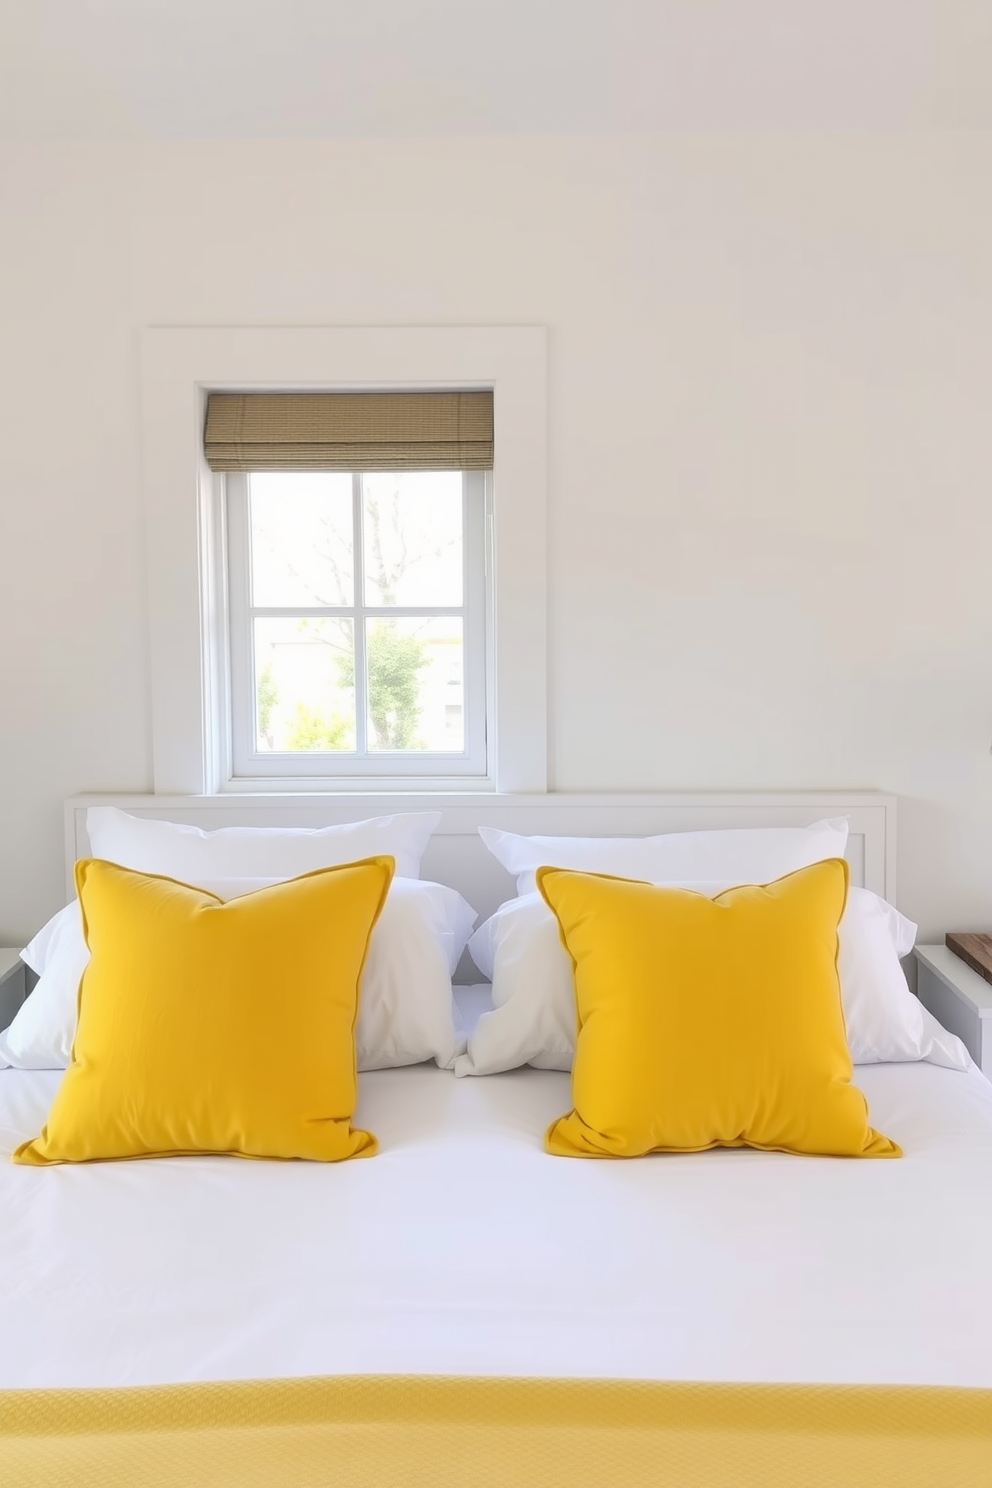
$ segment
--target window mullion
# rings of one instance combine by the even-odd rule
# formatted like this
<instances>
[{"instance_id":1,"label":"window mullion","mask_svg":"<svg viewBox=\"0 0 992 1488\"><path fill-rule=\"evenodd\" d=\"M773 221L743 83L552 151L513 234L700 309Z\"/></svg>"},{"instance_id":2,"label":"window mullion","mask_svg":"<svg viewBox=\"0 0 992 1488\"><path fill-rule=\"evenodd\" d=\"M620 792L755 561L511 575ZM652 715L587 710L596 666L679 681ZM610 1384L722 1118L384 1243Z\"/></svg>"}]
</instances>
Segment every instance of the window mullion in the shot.
<instances>
[{"instance_id":1,"label":"window mullion","mask_svg":"<svg viewBox=\"0 0 992 1488\"><path fill-rule=\"evenodd\" d=\"M472 626L469 613L469 600L472 590L470 557L471 543L468 478L464 471L461 478L462 534L462 599L464 610L462 621L462 733L463 751L471 755L475 742L472 729L475 679L472 674L471 657Z\"/></svg>"},{"instance_id":2,"label":"window mullion","mask_svg":"<svg viewBox=\"0 0 992 1488\"><path fill-rule=\"evenodd\" d=\"M486 732L487 700L486 569L487 556L486 539L487 504L485 476L482 472L466 472L463 476L463 545L465 580L463 599L465 609L463 661L464 717L464 737L466 753L484 769L489 766Z\"/></svg>"},{"instance_id":3,"label":"window mullion","mask_svg":"<svg viewBox=\"0 0 992 1488\"><path fill-rule=\"evenodd\" d=\"M467 612L464 606L318 606L252 607L247 610L248 618L353 618L360 614L365 618L430 618L461 617Z\"/></svg>"},{"instance_id":4,"label":"window mullion","mask_svg":"<svg viewBox=\"0 0 992 1488\"><path fill-rule=\"evenodd\" d=\"M254 638L251 614L251 544L248 475L231 473L224 477L227 510L228 570L228 589L232 620L229 627L231 702L231 745L235 770L244 769L255 749L256 733Z\"/></svg>"},{"instance_id":5,"label":"window mullion","mask_svg":"<svg viewBox=\"0 0 992 1488\"><path fill-rule=\"evenodd\" d=\"M353 512L353 574L355 614L353 634L356 720L356 754L361 758L368 755L367 726L368 711L367 692L366 630L364 616L365 593L364 588L365 568L362 487L362 474L354 471L352 478Z\"/></svg>"}]
</instances>

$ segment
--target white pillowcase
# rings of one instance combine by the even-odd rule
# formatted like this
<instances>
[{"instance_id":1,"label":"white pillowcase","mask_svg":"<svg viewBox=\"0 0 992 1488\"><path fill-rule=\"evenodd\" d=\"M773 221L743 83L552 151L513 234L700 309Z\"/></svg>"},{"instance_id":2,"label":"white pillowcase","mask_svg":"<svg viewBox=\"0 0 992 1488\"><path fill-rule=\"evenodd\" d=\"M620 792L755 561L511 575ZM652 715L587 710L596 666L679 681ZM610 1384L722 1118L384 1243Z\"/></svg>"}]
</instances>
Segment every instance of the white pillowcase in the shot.
<instances>
[{"instance_id":1,"label":"white pillowcase","mask_svg":"<svg viewBox=\"0 0 992 1488\"><path fill-rule=\"evenodd\" d=\"M314 829L273 827L230 827L210 831L166 821L135 817L114 807L91 807L86 814L91 855L138 871L164 875L189 884L243 878L289 879L313 870L388 854L395 859L397 878L419 879L422 853L441 818L440 812L406 813Z\"/></svg>"},{"instance_id":2,"label":"white pillowcase","mask_svg":"<svg viewBox=\"0 0 992 1488\"><path fill-rule=\"evenodd\" d=\"M20 953L20 959L33 971L38 975L42 973L51 960L65 927L66 919L66 911L60 911L50 919Z\"/></svg>"},{"instance_id":3,"label":"white pillowcase","mask_svg":"<svg viewBox=\"0 0 992 1488\"><path fill-rule=\"evenodd\" d=\"M451 978L465 948L478 915L456 890L436 883L393 878L384 908L372 934L363 974L355 1038L358 1070L371 1070L412 1064L433 1058L441 1068L451 1069L466 1043L458 1034Z\"/></svg>"},{"instance_id":4,"label":"white pillowcase","mask_svg":"<svg viewBox=\"0 0 992 1488\"><path fill-rule=\"evenodd\" d=\"M51 918L20 956L39 976L39 980L17 1012L10 1026L0 1034L0 1066L24 1069L59 1069L68 1067L76 1024L78 985L89 958L83 935L79 903L75 900Z\"/></svg>"},{"instance_id":5,"label":"white pillowcase","mask_svg":"<svg viewBox=\"0 0 992 1488\"><path fill-rule=\"evenodd\" d=\"M493 1011L483 1014L468 1040L467 1051L454 1062L455 1075L490 1074L529 1063L540 1068L571 1070L575 1044L575 1007L572 963L560 940L557 921L537 892L505 903L470 939L469 952L478 969L492 980ZM962 1042L942 1028L910 991L899 963L899 955L910 953L917 928L890 905L866 889L851 887L839 930L838 970L849 1045L854 1063L897 1062L920 1059L962 1071L970 1066L970 1058ZM712 897L732 884L679 884Z\"/></svg>"},{"instance_id":6,"label":"white pillowcase","mask_svg":"<svg viewBox=\"0 0 992 1488\"><path fill-rule=\"evenodd\" d=\"M355 1038L358 1069L367 1070L411 1064L434 1058L441 1067L450 1068L466 1042L456 1032L451 976L464 949L477 915L458 892L439 884L394 877L384 907L372 935L363 975ZM75 1032L79 981L90 956L84 940L78 901L73 901L48 923L22 955L41 977L8 1029L0 1035L0 1063L24 1069L66 1068ZM265 877L199 882L225 901L281 880ZM279 988L273 987L273 1018L279 1015Z\"/></svg>"},{"instance_id":7,"label":"white pillowcase","mask_svg":"<svg viewBox=\"0 0 992 1488\"><path fill-rule=\"evenodd\" d=\"M820 821L806 828L766 828L672 833L649 837L600 838L523 836L487 827L478 828L485 845L507 871L516 876L518 896L536 891L535 870L545 865L654 882L682 883L721 882L726 884L765 883L824 859L844 856L848 835L847 818Z\"/></svg>"}]
</instances>

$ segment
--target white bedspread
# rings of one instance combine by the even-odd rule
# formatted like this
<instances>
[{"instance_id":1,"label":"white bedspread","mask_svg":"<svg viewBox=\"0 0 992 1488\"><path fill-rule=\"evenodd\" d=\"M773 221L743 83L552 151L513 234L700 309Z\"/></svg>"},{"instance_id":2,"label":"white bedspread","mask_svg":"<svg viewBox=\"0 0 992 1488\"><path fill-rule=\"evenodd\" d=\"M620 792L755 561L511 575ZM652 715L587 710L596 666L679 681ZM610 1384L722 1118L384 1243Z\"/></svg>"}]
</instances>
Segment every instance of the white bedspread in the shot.
<instances>
[{"instance_id":1,"label":"white bedspread","mask_svg":"<svg viewBox=\"0 0 992 1488\"><path fill-rule=\"evenodd\" d=\"M902 1161L811 1159L736 1150L615 1162L554 1159L541 1151L543 1129L568 1106L568 1077L529 1070L467 1081L427 1066L362 1075L359 1120L380 1136L380 1156L333 1166L182 1158L32 1170L0 1160L0 1387L102 1385L345 1372L406 1372L772 1381L923 1383L992 1386L992 1087L975 1069L964 1075L923 1064L858 1068L875 1125L904 1145ZM60 1075L0 1072L0 1148L4 1153L39 1129Z\"/></svg>"}]
</instances>

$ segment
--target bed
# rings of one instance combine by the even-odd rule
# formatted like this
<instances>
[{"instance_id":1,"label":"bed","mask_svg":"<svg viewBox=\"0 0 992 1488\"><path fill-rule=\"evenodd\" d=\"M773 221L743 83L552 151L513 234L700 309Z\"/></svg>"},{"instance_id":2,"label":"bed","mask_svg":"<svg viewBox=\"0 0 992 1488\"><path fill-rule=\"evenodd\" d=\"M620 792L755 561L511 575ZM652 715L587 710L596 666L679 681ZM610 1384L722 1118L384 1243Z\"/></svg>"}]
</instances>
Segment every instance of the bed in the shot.
<instances>
[{"instance_id":1,"label":"bed","mask_svg":"<svg viewBox=\"0 0 992 1488\"><path fill-rule=\"evenodd\" d=\"M611 1164L552 1160L541 1148L544 1128L568 1106L568 1075L530 1069L463 1081L428 1064L362 1075L358 1116L381 1138L376 1161L328 1166L192 1158L33 1170L0 1163L0 1484L487 1484L992 1484L992 1086L980 1073L892 1063L855 1069L877 1124L905 1148L902 1162L864 1163L737 1150ZM39 1127L60 1076L51 1072L0 1072L0 1147L5 1153ZM859 800L864 828L853 848L861 878L891 872L891 802ZM467 1019L478 1014L485 990L460 992Z\"/></svg>"}]
</instances>

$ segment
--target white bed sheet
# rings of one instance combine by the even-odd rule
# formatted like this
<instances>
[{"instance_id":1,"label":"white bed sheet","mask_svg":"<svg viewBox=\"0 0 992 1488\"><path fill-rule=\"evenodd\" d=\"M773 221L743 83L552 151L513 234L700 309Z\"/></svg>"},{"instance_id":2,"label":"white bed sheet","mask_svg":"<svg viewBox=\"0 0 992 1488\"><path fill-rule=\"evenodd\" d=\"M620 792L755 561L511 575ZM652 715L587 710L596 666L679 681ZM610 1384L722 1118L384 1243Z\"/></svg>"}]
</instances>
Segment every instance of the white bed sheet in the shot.
<instances>
[{"instance_id":1,"label":"white bed sheet","mask_svg":"<svg viewBox=\"0 0 992 1488\"><path fill-rule=\"evenodd\" d=\"M108 1385L329 1373L449 1373L715 1380L922 1383L992 1387L992 1086L974 1069L965 1075L922 1064L857 1069L875 1124L906 1148L902 1161L811 1159L741 1150L616 1162L557 1159L542 1152L543 1130L568 1104L568 1076L528 1069L469 1081L426 1066L362 1075L359 1119L381 1138L379 1157L333 1165L188 1158L32 1169L0 1160L0 1387ZM4 1071L0 1073L0 1151L38 1131L61 1075Z\"/></svg>"}]
</instances>

